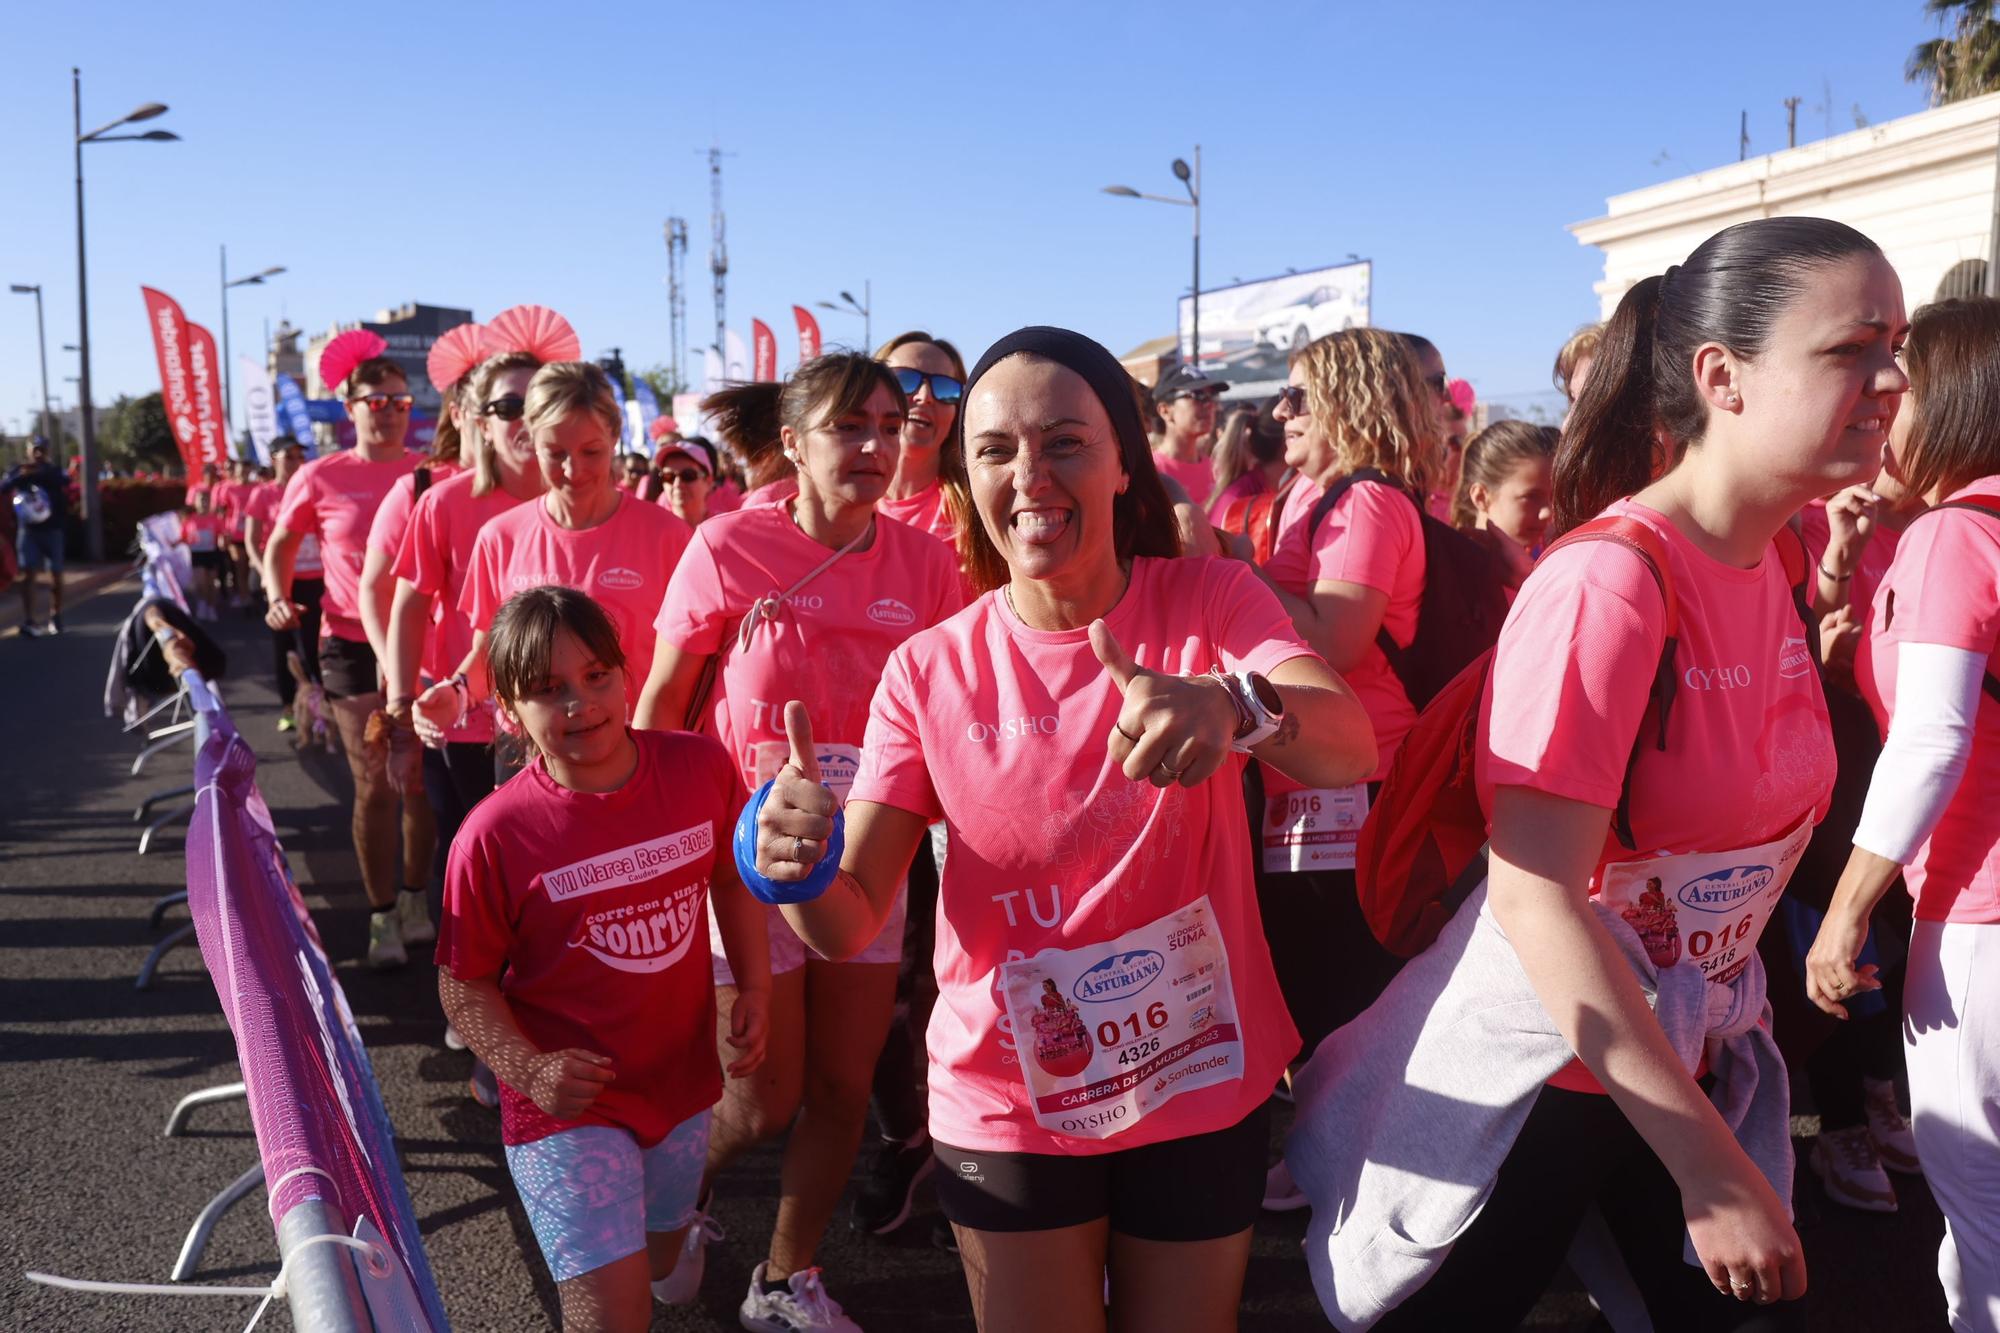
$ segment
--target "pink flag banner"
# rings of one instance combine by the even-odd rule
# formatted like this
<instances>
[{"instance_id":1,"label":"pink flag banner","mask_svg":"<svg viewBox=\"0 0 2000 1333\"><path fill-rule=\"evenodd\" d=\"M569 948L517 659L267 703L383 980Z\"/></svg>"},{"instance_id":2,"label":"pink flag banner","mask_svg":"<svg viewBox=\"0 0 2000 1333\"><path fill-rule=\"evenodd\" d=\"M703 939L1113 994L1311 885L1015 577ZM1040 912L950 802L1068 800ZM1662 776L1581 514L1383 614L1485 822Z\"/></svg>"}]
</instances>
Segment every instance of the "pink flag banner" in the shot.
<instances>
[{"instance_id":1,"label":"pink flag banner","mask_svg":"<svg viewBox=\"0 0 2000 1333\"><path fill-rule=\"evenodd\" d=\"M815 316L803 307L796 305L792 308L798 332L801 362L808 361L820 356L822 343L820 330Z\"/></svg>"},{"instance_id":2,"label":"pink flag banner","mask_svg":"<svg viewBox=\"0 0 2000 1333\"><path fill-rule=\"evenodd\" d=\"M777 380L777 348L775 335L771 327L759 319L752 319L753 377L757 382L770 382Z\"/></svg>"}]
</instances>

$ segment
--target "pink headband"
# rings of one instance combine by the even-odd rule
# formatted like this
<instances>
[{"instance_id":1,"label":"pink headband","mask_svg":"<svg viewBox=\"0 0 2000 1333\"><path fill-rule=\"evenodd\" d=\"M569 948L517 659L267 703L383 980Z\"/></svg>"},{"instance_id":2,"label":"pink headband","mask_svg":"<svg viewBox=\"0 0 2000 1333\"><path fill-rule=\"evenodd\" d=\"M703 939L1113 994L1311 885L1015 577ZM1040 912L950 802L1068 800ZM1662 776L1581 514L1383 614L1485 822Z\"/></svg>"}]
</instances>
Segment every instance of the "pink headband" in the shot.
<instances>
[{"instance_id":1,"label":"pink headband","mask_svg":"<svg viewBox=\"0 0 2000 1333\"><path fill-rule=\"evenodd\" d=\"M481 359L511 352L526 353L542 363L578 360L581 354L580 340L569 323L558 313L544 306L524 304L503 311L486 324L480 341Z\"/></svg>"},{"instance_id":2,"label":"pink headband","mask_svg":"<svg viewBox=\"0 0 2000 1333\"><path fill-rule=\"evenodd\" d=\"M356 329L337 335L323 349L319 364L320 379L327 388L337 390L361 363L381 355L388 348L385 339L372 331Z\"/></svg>"},{"instance_id":3,"label":"pink headband","mask_svg":"<svg viewBox=\"0 0 2000 1333\"><path fill-rule=\"evenodd\" d=\"M427 356L427 371L432 384L441 393L446 393L483 359L480 350L484 327L476 322L467 322L449 330L436 340Z\"/></svg>"}]
</instances>

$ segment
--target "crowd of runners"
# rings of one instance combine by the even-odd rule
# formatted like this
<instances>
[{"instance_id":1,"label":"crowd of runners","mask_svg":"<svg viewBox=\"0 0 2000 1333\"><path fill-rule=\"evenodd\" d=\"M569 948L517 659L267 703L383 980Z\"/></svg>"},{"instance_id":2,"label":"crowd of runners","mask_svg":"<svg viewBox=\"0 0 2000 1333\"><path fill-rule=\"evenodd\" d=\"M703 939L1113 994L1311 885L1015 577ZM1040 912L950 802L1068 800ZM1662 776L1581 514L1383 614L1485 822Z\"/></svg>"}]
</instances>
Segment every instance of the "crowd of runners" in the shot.
<instances>
[{"instance_id":1,"label":"crowd of runners","mask_svg":"<svg viewBox=\"0 0 2000 1333\"><path fill-rule=\"evenodd\" d=\"M524 305L440 339L428 368L447 405L429 454L406 452L410 386L371 333L335 338L319 367L354 421L354 447L307 461L298 445L191 486L184 526L205 614L261 597L287 726L335 730L355 781L351 832L371 915L367 964L391 969L434 940L445 1042L469 1047L568 1329L636 1329L701 1287L712 1197L749 1147L782 1139L782 1194L763 1263L737 1274L745 1329L856 1330L815 1259L860 1156L854 1226L893 1232L931 1179L982 1330L1232 1328L1260 1209L1314 1209L1300 1274L1342 1328L1515 1328L1574 1250L1596 1236L1599 1303L1635 1302L1658 1330L1801 1328L1810 1264L1792 1224L1787 1060L1804 1062L1823 1128L1808 1161L1836 1204L1893 1212L1896 1175L1925 1174L1948 1224L1937 1268L1955 1329L2000 1328L2000 319L2000 300L1944 300L1907 315L1898 277L1872 241L1841 223L1790 217L1727 228L1559 350L1563 428L1500 421L1468 437L1439 348L1415 334L1349 328L1300 348L1274 401L1236 405L1198 364L1143 386L1087 335L1024 327L967 364L950 341L919 330L706 399L707 439L660 421L651 454L623 451L620 401L559 314ZM1272 1097L1297 1102L1284 1158L1269 1154Z\"/></svg>"}]
</instances>

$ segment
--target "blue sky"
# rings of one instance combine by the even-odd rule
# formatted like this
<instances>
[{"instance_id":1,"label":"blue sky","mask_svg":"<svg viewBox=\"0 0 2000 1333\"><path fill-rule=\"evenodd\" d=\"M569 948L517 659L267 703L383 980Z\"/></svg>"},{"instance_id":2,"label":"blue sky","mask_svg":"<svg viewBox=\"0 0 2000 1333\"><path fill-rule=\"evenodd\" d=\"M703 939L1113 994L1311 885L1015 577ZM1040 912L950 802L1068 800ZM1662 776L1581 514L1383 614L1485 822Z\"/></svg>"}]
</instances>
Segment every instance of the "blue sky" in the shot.
<instances>
[{"instance_id":1,"label":"blue sky","mask_svg":"<svg viewBox=\"0 0 2000 1333\"><path fill-rule=\"evenodd\" d=\"M873 282L876 336L918 325L958 341L970 356L1021 323L1067 323L1121 351L1173 329L1175 298L1187 283L1187 212L1099 194L1107 182L1172 194L1171 160L1204 146L1204 286L1337 262L1350 252L1375 259L1375 323L1426 332L1486 397L1544 388L1554 347L1595 311L1600 259L1563 229L1602 212L1605 196L1735 159L1738 111L1749 110L1753 154L1784 145L1783 97L1799 95L1801 142L1835 132L1923 109L1922 92L1900 77L1908 48L1929 34L1918 0L1641 4L1004 4L892 7L831 4L363 5L83 3L13 9L0 100L0 277L47 288L52 392L74 401L76 313L69 66L83 67L86 130L148 100L166 101L180 144L115 143L86 148L94 375L99 402L160 387L137 288L150 283L179 297L191 319L217 327L217 244L238 273L283 263L288 274L230 296L235 349L255 353L266 318L317 329L411 299L469 307L482 317L516 301L542 301L570 316L591 356L617 344L635 366L668 359L663 218L690 220L690 336L709 331L707 144L726 147L730 324L746 335L753 314L774 325L786 362L795 350L788 309ZM11 295L0 309L0 426L20 430L38 402L32 300ZM860 320L819 311L828 343L860 343Z\"/></svg>"}]
</instances>

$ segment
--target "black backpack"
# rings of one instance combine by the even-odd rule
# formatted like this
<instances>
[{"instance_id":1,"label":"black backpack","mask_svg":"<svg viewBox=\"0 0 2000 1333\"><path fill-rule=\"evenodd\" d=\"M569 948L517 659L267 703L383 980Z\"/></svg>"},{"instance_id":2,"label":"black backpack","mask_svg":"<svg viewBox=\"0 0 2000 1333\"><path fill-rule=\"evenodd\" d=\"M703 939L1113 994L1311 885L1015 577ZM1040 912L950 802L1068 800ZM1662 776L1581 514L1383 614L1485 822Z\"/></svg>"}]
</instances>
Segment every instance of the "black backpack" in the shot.
<instances>
[{"instance_id":1,"label":"black backpack","mask_svg":"<svg viewBox=\"0 0 2000 1333\"><path fill-rule=\"evenodd\" d=\"M1306 537L1308 549L1319 526L1352 484L1365 480L1391 486L1417 509L1423 535L1425 574L1416 631L1409 645L1399 646L1384 627L1378 627L1376 641L1416 710L1420 710L1468 664L1495 645L1508 609L1504 571L1494 554L1466 534L1432 516L1418 499L1395 479L1374 468L1362 468L1331 483L1310 512Z\"/></svg>"}]
</instances>

